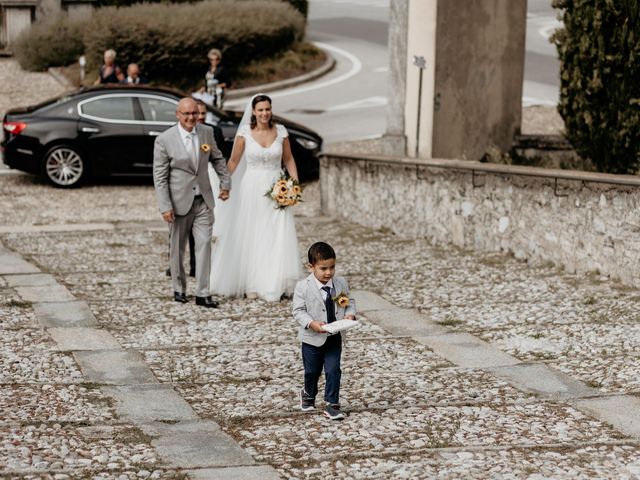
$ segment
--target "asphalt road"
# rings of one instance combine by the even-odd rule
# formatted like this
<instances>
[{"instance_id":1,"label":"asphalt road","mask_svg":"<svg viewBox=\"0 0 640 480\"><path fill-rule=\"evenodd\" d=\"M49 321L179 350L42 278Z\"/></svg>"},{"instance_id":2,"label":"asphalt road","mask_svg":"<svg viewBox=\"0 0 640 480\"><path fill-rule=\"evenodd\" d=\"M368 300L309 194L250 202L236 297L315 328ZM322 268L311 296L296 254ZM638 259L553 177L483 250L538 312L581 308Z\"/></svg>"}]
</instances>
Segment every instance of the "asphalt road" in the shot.
<instances>
[{"instance_id":1,"label":"asphalt road","mask_svg":"<svg viewBox=\"0 0 640 480\"><path fill-rule=\"evenodd\" d=\"M523 96L523 105L541 104L546 105L557 105L559 88L559 63L555 46L548 41L549 37L561 24L556 18L556 11L550 6L551 0L528 0L528 10L525 67L525 78Z\"/></svg>"},{"instance_id":2,"label":"asphalt road","mask_svg":"<svg viewBox=\"0 0 640 480\"><path fill-rule=\"evenodd\" d=\"M327 143L381 136L386 128L387 76L388 72L387 43L389 0L311 0L307 37L332 53L337 61L337 67L332 73L310 84L273 94L274 109L277 113L314 128L323 136ZM529 8L523 101L525 105L537 104L550 105L557 103L558 91L558 63L554 46L548 42L548 37L558 25L550 0L529 0ZM241 110L246 100L236 102L227 102L227 106Z\"/></svg>"},{"instance_id":3,"label":"asphalt road","mask_svg":"<svg viewBox=\"0 0 640 480\"><path fill-rule=\"evenodd\" d=\"M309 39L330 52L337 61L336 68L329 74L314 82L272 94L275 112L317 130L327 142L364 138L381 135L386 129L387 63L388 0L311 0L307 33ZM240 109L246 100L225 103L227 107Z\"/></svg>"}]
</instances>

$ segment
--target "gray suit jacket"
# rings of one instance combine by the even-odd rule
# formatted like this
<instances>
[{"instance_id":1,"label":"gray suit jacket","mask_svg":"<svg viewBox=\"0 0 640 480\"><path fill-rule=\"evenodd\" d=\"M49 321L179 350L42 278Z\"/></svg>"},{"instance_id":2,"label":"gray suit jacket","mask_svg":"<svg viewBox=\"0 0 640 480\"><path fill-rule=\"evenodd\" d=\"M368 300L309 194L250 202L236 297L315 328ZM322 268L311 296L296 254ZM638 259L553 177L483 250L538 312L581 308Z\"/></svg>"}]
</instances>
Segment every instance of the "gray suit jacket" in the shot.
<instances>
[{"instance_id":1,"label":"gray suit jacket","mask_svg":"<svg viewBox=\"0 0 640 480\"><path fill-rule=\"evenodd\" d=\"M201 194L206 204L210 209L214 208L214 200L208 173L208 160L211 159L213 167L220 179L220 190L231 190L231 178L226 166L226 161L215 143L213 130L210 126L198 124L195 127L200 146L197 171L188 155L176 124L164 132L156 138L154 148L153 175L157 199L161 213L171 210L177 215L186 215L192 206L194 198L194 187L197 183ZM204 152L201 148L206 144L210 146L210 152Z\"/></svg>"},{"instance_id":2,"label":"gray suit jacket","mask_svg":"<svg viewBox=\"0 0 640 480\"><path fill-rule=\"evenodd\" d=\"M325 333L318 333L307 327L312 320L327 322L327 314L322 294L318 288L313 274L310 275L297 283L294 293L293 302L293 314L294 318L299 324L299 333L298 337L301 342L316 346L322 346L326 341L329 334ZM336 295L342 292L349 296L349 304L345 309L335 304L335 314L337 320L343 319L345 315L356 315L355 300L350 296L348 284L343 277L335 276L333 279L334 292L331 294Z\"/></svg>"}]
</instances>

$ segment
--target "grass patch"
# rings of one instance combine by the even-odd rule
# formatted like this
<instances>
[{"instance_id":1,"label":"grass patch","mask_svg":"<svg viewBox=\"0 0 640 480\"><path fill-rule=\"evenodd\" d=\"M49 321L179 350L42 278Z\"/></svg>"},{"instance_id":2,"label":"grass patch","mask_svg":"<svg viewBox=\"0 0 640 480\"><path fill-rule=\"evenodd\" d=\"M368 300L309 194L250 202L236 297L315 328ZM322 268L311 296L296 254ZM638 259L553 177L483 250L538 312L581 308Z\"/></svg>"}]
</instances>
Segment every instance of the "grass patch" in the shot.
<instances>
[{"instance_id":1,"label":"grass patch","mask_svg":"<svg viewBox=\"0 0 640 480\"><path fill-rule=\"evenodd\" d=\"M5 305L9 307L24 308L31 308L32 306L32 302L21 300L11 299L6 302L5 301Z\"/></svg>"},{"instance_id":2,"label":"grass patch","mask_svg":"<svg viewBox=\"0 0 640 480\"><path fill-rule=\"evenodd\" d=\"M593 323L598 324L608 324L609 322L609 318L604 314L599 314L593 319Z\"/></svg>"},{"instance_id":3,"label":"grass patch","mask_svg":"<svg viewBox=\"0 0 640 480\"><path fill-rule=\"evenodd\" d=\"M594 380L586 380L585 383L588 386L592 388L598 389L602 388L602 383L598 381Z\"/></svg>"},{"instance_id":4,"label":"grass patch","mask_svg":"<svg viewBox=\"0 0 640 480\"><path fill-rule=\"evenodd\" d=\"M273 82L298 76L309 72L323 65L327 58L325 53L310 43L306 42L300 42L285 52L274 57L259 59L237 69L232 85L234 89L248 87Z\"/></svg>"},{"instance_id":5,"label":"grass patch","mask_svg":"<svg viewBox=\"0 0 640 480\"><path fill-rule=\"evenodd\" d=\"M531 357L537 360L543 361L546 360L551 360L554 358L552 354L548 352L533 351L529 351L531 352L528 352Z\"/></svg>"},{"instance_id":6,"label":"grass patch","mask_svg":"<svg viewBox=\"0 0 640 480\"><path fill-rule=\"evenodd\" d=\"M595 297L591 296L590 296L586 298L584 302L585 305L593 305L597 303L597 299Z\"/></svg>"},{"instance_id":7,"label":"grass patch","mask_svg":"<svg viewBox=\"0 0 640 480\"><path fill-rule=\"evenodd\" d=\"M459 326L464 324L464 322L462 321L449 316L448 315L445 319L434 322L438 324L438 325L452 327Z\"/></svg>"},{"instance_id":8,"label":"grass patch","mask_svg":"<svg viewBox=\"0 0 640 480\"><path fill-rule=\"evenodd\" d=\"M479 263L486 266L503 266L508 261L512 259L512 258L506 255L493 255L489 256L480 256L478 262Z\"/></svg>"},{"instance_id":9,"label":"grass patch","mask_svg":"<svg viewBox=\"0 0 640 480\"><path fill-rule=\"evenodd\" d=\"M154 437L152 437L146 434L140 429L136 427L131 427L121 432L117 432L114 437L115 441L121 443L130 445L137 444L143 444L150 445Z\"/></svg>"}]
</instances>

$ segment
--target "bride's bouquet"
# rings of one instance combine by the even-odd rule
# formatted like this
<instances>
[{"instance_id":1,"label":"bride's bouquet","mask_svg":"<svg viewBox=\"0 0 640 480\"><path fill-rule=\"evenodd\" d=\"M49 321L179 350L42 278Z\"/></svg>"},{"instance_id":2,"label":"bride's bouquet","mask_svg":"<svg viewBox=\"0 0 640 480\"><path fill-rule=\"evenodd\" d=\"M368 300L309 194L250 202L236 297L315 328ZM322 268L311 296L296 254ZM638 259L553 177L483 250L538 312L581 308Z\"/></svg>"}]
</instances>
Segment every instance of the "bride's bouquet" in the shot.
<instances>
[{"instance_id":1,"label":"bride's bouquet","mask_svg":"<svg viewBox=\"0 0 640 480\"><path fill-rule=\"evenodd\" d=\"M274 185L264 194L275 202L275 208L280 209L295 205L302 200L302 188L297 181L283 173L279 179L274 184Z\"/></svg>"}]
</instances>

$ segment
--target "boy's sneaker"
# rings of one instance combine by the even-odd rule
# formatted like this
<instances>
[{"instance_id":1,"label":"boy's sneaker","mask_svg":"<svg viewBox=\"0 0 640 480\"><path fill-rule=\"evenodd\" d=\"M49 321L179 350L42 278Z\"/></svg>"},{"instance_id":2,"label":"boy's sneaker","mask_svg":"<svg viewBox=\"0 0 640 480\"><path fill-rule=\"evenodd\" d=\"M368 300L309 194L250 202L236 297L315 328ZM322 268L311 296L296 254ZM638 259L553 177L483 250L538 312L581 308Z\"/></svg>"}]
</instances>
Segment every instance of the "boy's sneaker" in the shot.
<instances>
[{"instance_id":1,"label":"boy's sneaker","mask_svg":"<svg viewBox=\"0 0 640 480\"><path fill-rule=\"evenodd\" d=\"M345 418L345 414L341 412L340 405L336 404L327 404L324 411L324 415L331 419L332 420L341 420Z\"/></svg>"},{"instance_id":2,"label":"boy's sneaker","mask_svg":"<svg viewBox=\"0 0 640 480\"><path fill-rule=\"evenodd\" d=\"M300 409L303 411L310 411L315 409L315 402L314 398L308 396L303 388L302 388L299 394L300 400Z\"/></svg>"}]
</instances>

